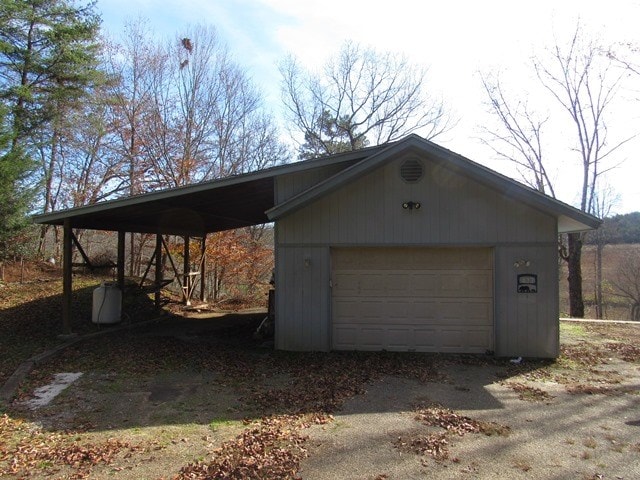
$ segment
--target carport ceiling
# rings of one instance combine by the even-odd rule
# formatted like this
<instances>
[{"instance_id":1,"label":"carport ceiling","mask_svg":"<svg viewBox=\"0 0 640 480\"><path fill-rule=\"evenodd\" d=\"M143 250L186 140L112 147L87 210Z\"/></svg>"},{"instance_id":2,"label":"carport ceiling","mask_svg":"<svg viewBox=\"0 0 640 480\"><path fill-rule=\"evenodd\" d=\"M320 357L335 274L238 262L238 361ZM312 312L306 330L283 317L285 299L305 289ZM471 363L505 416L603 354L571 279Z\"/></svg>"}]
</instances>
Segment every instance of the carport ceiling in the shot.
<instances>
[{"instance_id":1,"label":"carport ceiling","mask_svg":"<svg viewBox=\"0 0 640 480\"><path fill-rule=\"evenodd\" d=\"M275 167L259 171L186 186L35 216L34 221L41 224L62 225L68 219L72 228L143 233L151 233L200 236L204 234L271 222L264 213L275 206L275 181L278 176L340 163L347 165L354 163L383 148L379 146L343 154Z\"/></svg>"},{"instance_id":2,"label":"carport ceiling","mask_svg":"<svg viewBox=\"0 0 640 480\"><path fill-rule=\"evenodd\" d=\"M155 194L143 195L97 205L64 211L57 214L37 216L35 222L62 225L66 217L70 219L73 228L146 233L176 234L197 236L207 233L270 222L264 212L274 206L274 181L271 176L207 189L176 189Z\"/></svg>"}]
</instances>

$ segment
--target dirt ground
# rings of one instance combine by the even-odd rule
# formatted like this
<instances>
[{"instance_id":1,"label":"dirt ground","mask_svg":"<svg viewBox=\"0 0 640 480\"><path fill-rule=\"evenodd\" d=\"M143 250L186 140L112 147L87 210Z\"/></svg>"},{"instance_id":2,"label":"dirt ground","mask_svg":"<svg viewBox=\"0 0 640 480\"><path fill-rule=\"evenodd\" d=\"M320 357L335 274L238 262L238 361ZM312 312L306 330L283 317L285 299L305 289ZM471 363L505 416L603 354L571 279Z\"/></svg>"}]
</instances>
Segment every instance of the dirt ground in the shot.
<instances>
[{"instance_id":1,"label":"dirt ground","mask_svg":"<svg viewBox=\"0 0 640 480\"><path fill-rule=\"evenodd\" d=\"M178 479L187 478L420 479L437 478L631 479L640 477L640 325L611 325L561 322L562 356L556 361L525 360L520 364L490 357L376 353L299 354L273 351L270 346L250 337L261 314L208 318L169 319L149 327L108 335L78 344L33 372L22 387L17 399L0 410L0 475L4 478ZM47 405L34 410L26 405L36 387L48 384L55 373L80 372L84 374Z\"/></svg>"}]
</instances>

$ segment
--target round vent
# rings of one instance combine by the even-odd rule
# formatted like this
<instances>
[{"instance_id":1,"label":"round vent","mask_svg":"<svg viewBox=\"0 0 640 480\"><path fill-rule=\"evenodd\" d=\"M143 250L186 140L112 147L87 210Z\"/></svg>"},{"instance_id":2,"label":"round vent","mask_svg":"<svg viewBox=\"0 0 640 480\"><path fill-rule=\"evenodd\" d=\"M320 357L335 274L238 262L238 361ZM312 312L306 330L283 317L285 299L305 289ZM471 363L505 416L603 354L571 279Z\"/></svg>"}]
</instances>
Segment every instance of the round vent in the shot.
<instances>
[{"instance_id":1,"label":"round vent","mask_svg":"<svg viewBox=\"0 0 640 480\"><path fill-rule=\"evenodd\" d=\"M403 180L409 183L414 183L418 181L422 178L423 174L423 167L421 162L418 159L412 158L406 160L401 164L400 169L400 174Z\"/></svg>"}]
</instances>

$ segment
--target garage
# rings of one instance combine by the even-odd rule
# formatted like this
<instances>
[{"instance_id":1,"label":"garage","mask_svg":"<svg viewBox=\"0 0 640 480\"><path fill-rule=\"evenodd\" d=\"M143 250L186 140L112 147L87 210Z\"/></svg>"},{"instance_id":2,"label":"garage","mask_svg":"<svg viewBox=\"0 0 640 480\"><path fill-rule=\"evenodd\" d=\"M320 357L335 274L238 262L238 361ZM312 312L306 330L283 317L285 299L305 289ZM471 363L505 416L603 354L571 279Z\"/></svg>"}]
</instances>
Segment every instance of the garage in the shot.
<instances>
[{"instance_id":1,"label":"garage","mask_svg":"<svg viewBox=\"0 0 640 480\"><path fill-rule=\"evenodd\" d=\"M338 350L371 350L484 353L493 350L493 256L491 248L441 248L366 247L362 248L334 248L331 253L332 271L332 348Z\"/></svg>"},{"instance_id":2,"label":"garage","mask_svg":"<svg viewBox=\"0 0 640 480\"><path fill-rule=\"evenodd\" d=\"M585 231L598 227L600 220L414 134L395 142L164 191L115 200L39 216L36 222L63 227L64 246L63 331L68 333L71 304L74 229L102 229L118 232L117 284L124 285L125 232L151 233L156 235L155 266L162 266L162 235L205 238L208 233L270 222L274 223L275 348L290 351L382 350L460 353L493 353L497 356L551 358L559 355L558 234Z\"/></svg>"}]
</instances>

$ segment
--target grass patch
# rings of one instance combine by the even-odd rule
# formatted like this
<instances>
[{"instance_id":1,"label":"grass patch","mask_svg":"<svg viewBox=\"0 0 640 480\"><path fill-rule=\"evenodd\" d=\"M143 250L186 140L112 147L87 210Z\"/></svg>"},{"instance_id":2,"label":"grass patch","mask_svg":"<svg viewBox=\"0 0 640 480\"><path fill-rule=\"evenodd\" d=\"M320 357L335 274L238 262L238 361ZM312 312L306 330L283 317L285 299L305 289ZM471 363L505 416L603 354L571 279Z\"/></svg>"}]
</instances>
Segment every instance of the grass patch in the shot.
<instances>
[{"instance_id":1,"label":"grass patch","mask_svg":"<svg viewBox=\"0 0 640 480\"><path fill-rule=\"evenodd\" d=\"M230 427L235 425L239 425L241 423L240 421L224 418L214 418L209 424L209 428L214 432L226 427Z\"/></svg>"},{"instance_id":2,"label":"grass patch","mask_svg":"<svg viewBox=\"0 0 640 480\"><path fill-rule=\"evenodd\" d=\"M586 337L588 334L584 326L577 322L573 322L561 321L560 324L560 336L571 336Z\"/></svg>"}]
</instances>

